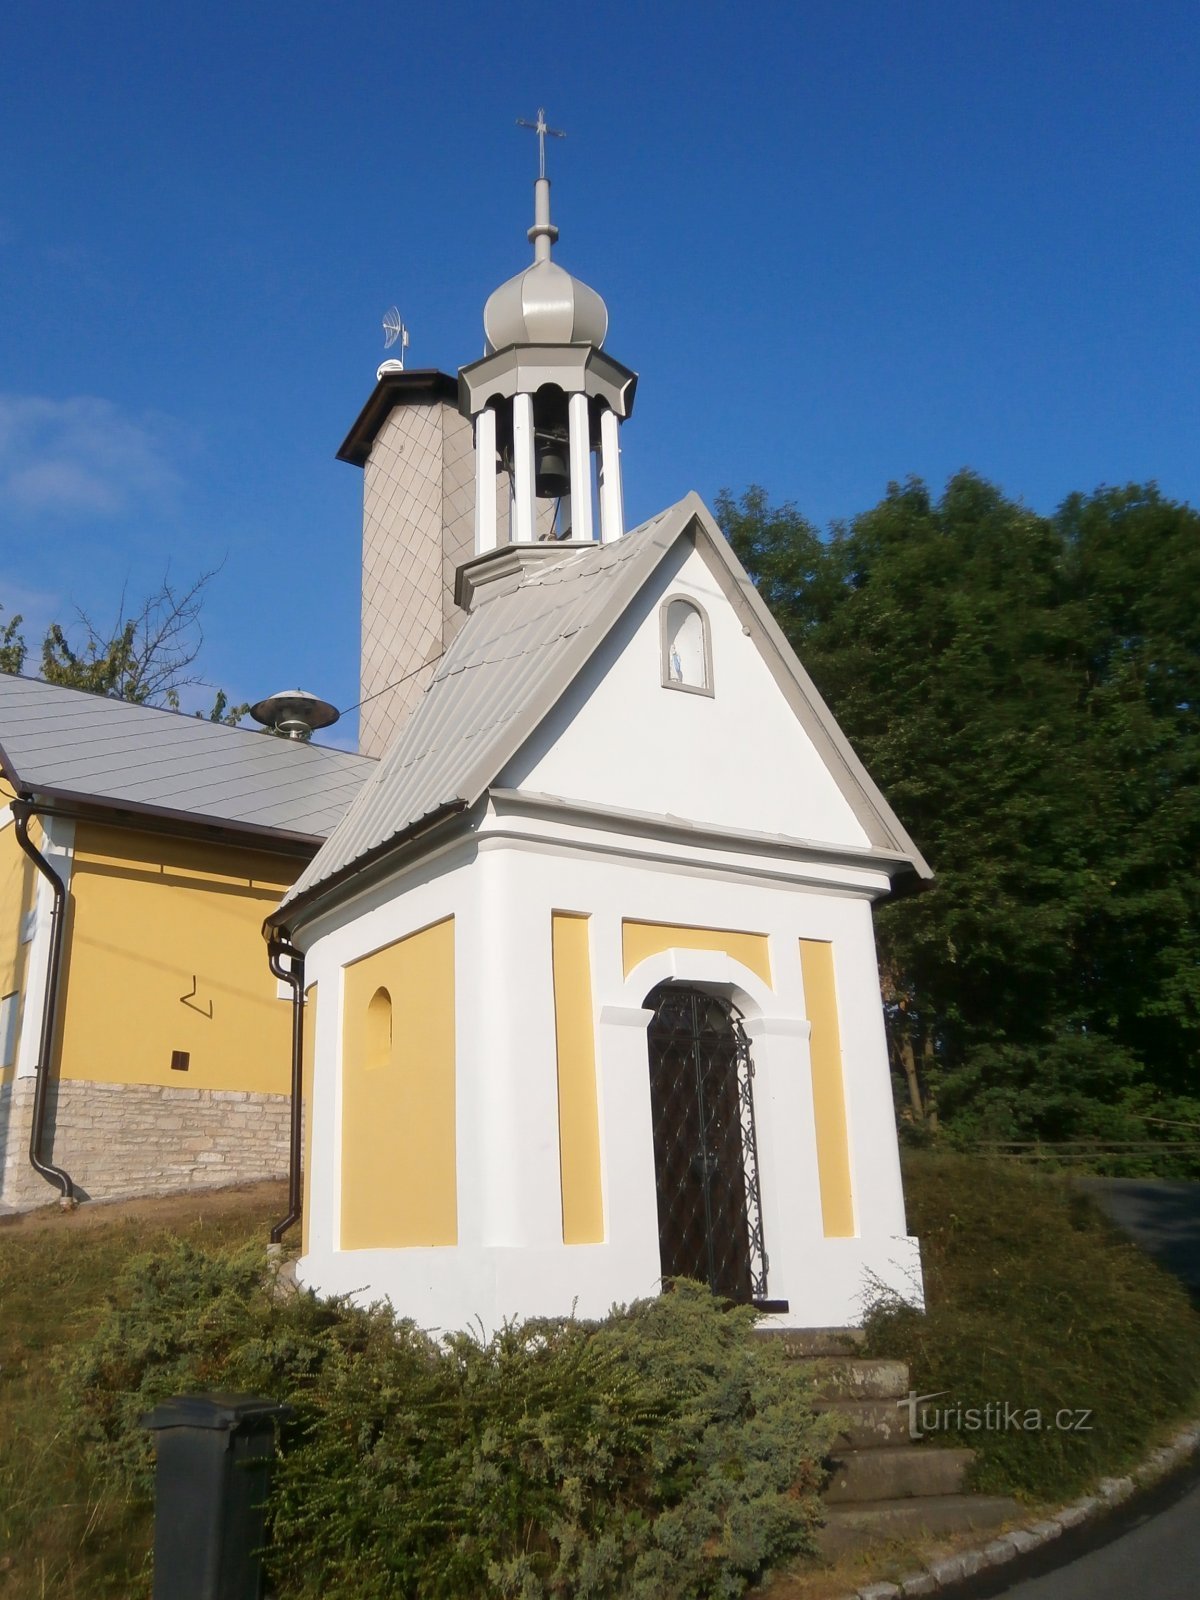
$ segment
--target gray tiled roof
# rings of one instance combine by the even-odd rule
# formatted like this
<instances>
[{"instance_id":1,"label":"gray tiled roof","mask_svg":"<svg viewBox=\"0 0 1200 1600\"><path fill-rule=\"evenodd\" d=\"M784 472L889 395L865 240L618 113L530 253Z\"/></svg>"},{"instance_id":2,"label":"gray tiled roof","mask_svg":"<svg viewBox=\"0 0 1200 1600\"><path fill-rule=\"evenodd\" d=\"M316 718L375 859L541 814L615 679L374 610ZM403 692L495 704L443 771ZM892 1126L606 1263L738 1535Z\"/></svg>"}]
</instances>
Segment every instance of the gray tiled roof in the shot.
<instances>
[{"instance_id":1,"label":"gray tiled roof","mask_svg":"<svg viewBox=\"0 0 1200 1600\"><path fill-rule=\"evenodd\" d=\"M369 758L331 748L275 738L181 714L115 700L22 677L0 674L0 765L11 786L47 797L80 801L108 808L175 814L220 826L311 840L323 839L334 827L377 764Z\"/></svg>"},{"instance_id":2,"label":"gray tiled roof","mask_svg":"<svg viewBox=\"0 0 1200 1600\"><path fill-rule=\"evenodd\" d=\"M404 836L424 820L456 804L472 807L564 692L678 539L690 531L713 556L733 603L760 644L806 730L815 741L875 845L909 858L922 877L930 871L854 754L701 501L693 493L615 543L563 554L563 560L538 566L507 591L478 603L443 659L420 702L342 820L281 902L280 911Z\"/></svg>"},{"instance_id":3,"label":"gray tiled roof","mask_svg":"<svg viewBox=\"0 0 1200 1600\"><path fill-rule=\"evenodd\" d=\"M421 700L351 808L283 901L281 908L454 801L473 805L528 733L531 714L536 722L550 707L650 573L680 527L683 502L617 542L565 555L562 561L537 570L509 592L487 600L474 610L441 662Z\"/></svg>"}]
</instances>

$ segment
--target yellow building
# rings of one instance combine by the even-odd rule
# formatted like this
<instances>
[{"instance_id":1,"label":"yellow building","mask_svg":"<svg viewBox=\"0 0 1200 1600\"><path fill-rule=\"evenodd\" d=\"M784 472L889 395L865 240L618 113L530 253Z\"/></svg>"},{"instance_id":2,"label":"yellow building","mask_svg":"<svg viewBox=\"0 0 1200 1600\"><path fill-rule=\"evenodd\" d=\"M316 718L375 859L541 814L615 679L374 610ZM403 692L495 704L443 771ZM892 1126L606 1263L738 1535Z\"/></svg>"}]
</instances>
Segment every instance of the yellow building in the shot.
<instances>
[{"instance_id":1,"label":"yellow building","mask_svg":"<svg viewBox=\"0 0 1200 1600\"><path fill-rule=\"evenodd\" d=\"M261 924L340 816L375 763L359 756L2 674L0 685L0 1205L44 1204L60 1192L91 1199L231 1182L287 1172L290 1113L291 990L264 961Z\"/></svg>"}]
</instances>

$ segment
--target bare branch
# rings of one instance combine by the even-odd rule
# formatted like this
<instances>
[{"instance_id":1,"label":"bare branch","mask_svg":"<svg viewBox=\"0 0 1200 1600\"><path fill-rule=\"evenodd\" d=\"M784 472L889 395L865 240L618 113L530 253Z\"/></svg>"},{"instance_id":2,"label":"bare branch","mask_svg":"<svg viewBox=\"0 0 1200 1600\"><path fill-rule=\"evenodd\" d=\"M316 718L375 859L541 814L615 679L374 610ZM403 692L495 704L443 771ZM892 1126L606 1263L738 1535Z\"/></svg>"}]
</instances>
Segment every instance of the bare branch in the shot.
<instances>
[{"instance_id":1,"label":"bare branch","mask_svg":"<svg viewBox=\"0 0 1200 1600\"><path fill-rule=\"evenodd\" d=\"M168 565L159 589L146 598L137 610L130 613L124 589L112 630L102 631L81 607L76 613L84 635L81 647L74 648L60 625L54 624L48 632L42 650L42 675L48 680L141 704L179 708L181 690L206 682L200 673L191 671L205 641L200 619L207 586L222 569L223 562L182 587L172 582Z\"/></svg>"}]
</instances>

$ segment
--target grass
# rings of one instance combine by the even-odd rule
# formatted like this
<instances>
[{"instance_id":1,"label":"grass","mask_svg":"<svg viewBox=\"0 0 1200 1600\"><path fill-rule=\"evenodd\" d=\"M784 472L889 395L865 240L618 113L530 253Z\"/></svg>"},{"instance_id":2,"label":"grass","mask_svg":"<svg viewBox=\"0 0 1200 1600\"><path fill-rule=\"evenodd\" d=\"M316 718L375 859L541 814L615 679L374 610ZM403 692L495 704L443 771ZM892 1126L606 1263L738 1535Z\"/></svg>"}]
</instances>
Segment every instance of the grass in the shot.
<instances>
[{"instance_id":1,"label":"grass","mask_svg":"<svg viewBox=\"0 0 1200 1600\"><path fill-rule=\"evenodd\" d=\"M0 1223L0 1595L5 1600L99 1600L131 1597L130 1567L141 1567L151 1539L150 1517L137 1511L93 1473L61 1420L60 1383L54 1361L97 1327L104 1313L106 1296L131 1255L164 1247L179 1237L212 1247L265 1239L268 1225L282 1213L282 1185L260 1185L240 1193L162 1201L142 1207L88 1207L70 1215L34 1216Z\"/></svg>"},{"instance_id":2,"label":"grass","mask_svg":"<svg viewBox=\"0 0 1200 1600\"><path fill-rule=\"evenodd\" d=\"M1014 1494L1029 1502L1063 1502L1104 1476L1119 1474L1135 1464L1181 1420L1200 1411L1200 1318L1183 1288L1131 1244L1067 1178L976 1157L912 1153L905 1160L905 1183L910 1230L921 1238L927 1305L924 1316L898 1305L882 1306L868 1319L868 1353L907 1360L913 1386L921 1395L947 1391L929 1405L958 1424L935 1430L940 1441L977 1450L972 1486L981 1491ZM990 1402L992 1423L1010 1407L1008 1426L987 1426ZM967 1412L983 1413L975 1427Z\"/></svg>"}]
</instances>

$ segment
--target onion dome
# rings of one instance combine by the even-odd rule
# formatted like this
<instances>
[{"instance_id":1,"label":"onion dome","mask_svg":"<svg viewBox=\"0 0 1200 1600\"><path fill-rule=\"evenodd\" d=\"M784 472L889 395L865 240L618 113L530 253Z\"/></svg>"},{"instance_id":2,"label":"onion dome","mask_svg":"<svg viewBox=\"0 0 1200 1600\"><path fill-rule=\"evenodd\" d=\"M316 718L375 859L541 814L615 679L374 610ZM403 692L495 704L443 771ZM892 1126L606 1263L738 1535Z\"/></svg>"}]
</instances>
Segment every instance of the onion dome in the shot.
<instances>
[{"instance_id":1,"label":"onion dome","mask_svg":"<svg viewBox=\"0 0 1200 1600\"><path fill-rule=\"evenodd\" d=\"M489 353L513 345L554 345L587 344L600 349L607 333L608 315L602 296L552 261L551 248L559 233L550 220L550 183L543 176L535 184L535 224L527 234L534 246L534 263L495 290L484 307L484 325Z\"/></svg>"}]
</instances>

